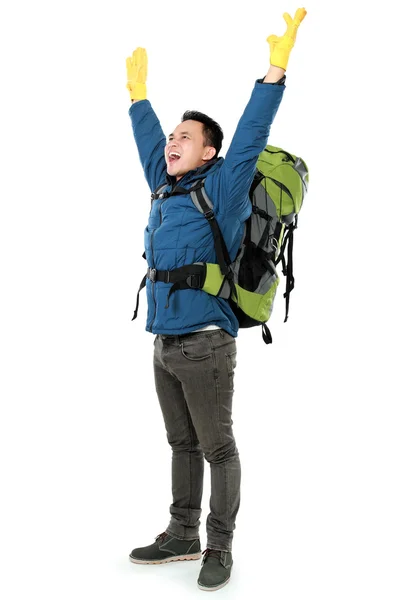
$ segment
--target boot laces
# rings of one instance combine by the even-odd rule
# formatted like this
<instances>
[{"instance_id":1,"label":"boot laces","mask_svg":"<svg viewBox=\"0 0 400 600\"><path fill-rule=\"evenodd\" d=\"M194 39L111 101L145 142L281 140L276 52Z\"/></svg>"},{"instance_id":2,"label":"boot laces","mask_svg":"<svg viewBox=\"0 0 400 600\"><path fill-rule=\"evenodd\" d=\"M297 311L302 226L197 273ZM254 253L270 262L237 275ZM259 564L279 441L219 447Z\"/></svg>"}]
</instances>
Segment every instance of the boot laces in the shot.
<instances>
[{"instance_id":1,"label":"boot laces","mask_svg":"<svg viewBox=\"0 0 400 600\"><path fill-rule=\"evenodd\" d=\"M165 539L168 535L167 532L164 532L160 534L156 537L156 542L159 542L161 544L163 543Z\"/></svg>"},{"instance_id":2,"label":"boot laces","mask_svg":"<svg viewBox=\"0 0 400 600\"><path fill-rule=\"evenodd\" d=\"M221 555L221 552L217 550L208 548L207 548L201 553L204 555L203 558L203 562L205 562L206 561L208 557L213 556L219 559L220 559Z\"/></svg>"}]
</instances>

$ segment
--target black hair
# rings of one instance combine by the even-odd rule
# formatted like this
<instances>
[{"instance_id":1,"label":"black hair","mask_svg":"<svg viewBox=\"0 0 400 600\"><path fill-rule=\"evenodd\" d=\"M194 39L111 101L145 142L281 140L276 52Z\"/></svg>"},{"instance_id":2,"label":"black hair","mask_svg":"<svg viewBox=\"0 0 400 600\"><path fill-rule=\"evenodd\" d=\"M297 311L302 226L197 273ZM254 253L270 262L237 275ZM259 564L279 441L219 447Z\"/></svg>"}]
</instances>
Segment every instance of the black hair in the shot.
<instances>
[{"instance_id":1,"label":"black hair","mask_svg":"<svg viewBox=\"0 0 400 600\"><path fill-rule=\"evenodd\" d=\"M210 146L216 148L216 153L215 157L217 158L222 146L223 132L219 124L209 117L201 112L187 110L183 115L181 121L182 122L189 120L192 120L200 122L203 124L203 133L205 141L205 146Z\"/></svg>"}]
</instances>

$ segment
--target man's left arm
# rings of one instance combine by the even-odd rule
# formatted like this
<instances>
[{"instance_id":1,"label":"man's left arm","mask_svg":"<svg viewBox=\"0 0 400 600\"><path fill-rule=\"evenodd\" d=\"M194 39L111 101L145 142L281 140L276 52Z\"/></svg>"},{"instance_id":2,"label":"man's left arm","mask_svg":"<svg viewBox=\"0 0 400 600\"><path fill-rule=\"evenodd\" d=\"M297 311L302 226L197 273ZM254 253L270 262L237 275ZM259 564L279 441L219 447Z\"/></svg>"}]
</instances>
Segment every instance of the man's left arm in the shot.
<instances>
[{"instance_id":1,"label":"man's left arm","mask_svg":"<svg viewBox=\"0 0 400 600\"><path fill-rule=\"evenodd\" d=\"M221 182L223 192L220 199L219 212L229 212L240 216L249 211L250 207L248 197L248 192L254 176L258 156L267 145L270 129L282 99L285 88L286 71L290 53L295 43L298 27L306 14L305 9L298 9L293 20L287 12L283 16L287 25L287 29L284 35L280 37L273 35L267 38L270 48L270 67L264 78L256 81L252 95L240 119L220 172Z\"/></svg>"},{"instance_id":2,"label":"man's left arm","mask_svg":"<svg viewBox=\"0 0 400 600\"><path fill-rule=\"evenodd\" d=\"M276 81L265 82L265 79L271 77L270 70L265 77L256 81L251 97L240 119L223 164L220 171L221 183L223 191L220 202L219 212L227 212L242 215L245 210L249 210L249 203L248 194L254 175L258 157L267 144L270 129L282 99L285 88L284 80L278 85L278 81L283 78L277 76Z\"/></svg>"}]
</instances>

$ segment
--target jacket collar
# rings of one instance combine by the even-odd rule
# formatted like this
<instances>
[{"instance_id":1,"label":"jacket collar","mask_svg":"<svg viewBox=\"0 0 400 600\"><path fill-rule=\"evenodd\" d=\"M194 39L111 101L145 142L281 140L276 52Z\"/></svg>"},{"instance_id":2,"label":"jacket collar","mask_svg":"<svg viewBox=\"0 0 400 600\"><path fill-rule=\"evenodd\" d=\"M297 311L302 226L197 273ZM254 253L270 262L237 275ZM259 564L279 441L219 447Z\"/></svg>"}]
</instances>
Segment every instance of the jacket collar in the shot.
<instances>
[{"instance_id":1,"label":"jacket collar","mask_svg":"<svg viewBox=\"0 0 400 600\"><path fill-rule=\"evenodd\" d=\"M212 167L218 163L219 161L223 162L223 158L215 158L208 161L202 166L187 172L179 181L179 186L183 182L188 183L189 180L195 180L204 176L205 173L212 169ZM166 179L169 185L174 186L177 184L176 177L171 175L167 174Z\"/></svg>"}]
</instances>

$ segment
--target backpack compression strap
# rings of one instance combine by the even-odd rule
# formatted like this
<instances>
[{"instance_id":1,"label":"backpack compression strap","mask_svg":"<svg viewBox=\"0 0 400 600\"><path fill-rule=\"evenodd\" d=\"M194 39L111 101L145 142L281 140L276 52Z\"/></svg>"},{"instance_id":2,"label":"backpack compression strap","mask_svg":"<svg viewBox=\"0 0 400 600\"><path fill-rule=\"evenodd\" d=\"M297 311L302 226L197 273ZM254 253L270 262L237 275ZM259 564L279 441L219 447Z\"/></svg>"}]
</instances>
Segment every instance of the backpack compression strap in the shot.
<instances>
[{"instance_id":1,"label":"backpack compression strap","mask_svg":"<svg viewBox=\"0 0 400 600\"><path fill-rule=\"evenodd\" d=\"M288 318L290 293L294 288L295 280L293 274L293 242L294 238L293 235L294 231L297 227L298 216L296 215L294 220L288 227L283 239L280 252L275 262L275 266L282 260L282 270L285 277L286 275L286 290L284 294L286 309L284 322L286 322ZM288 249L287 256L287 261L285 261L284 253L287 245Z\"/></svg>"}]
</instances>

